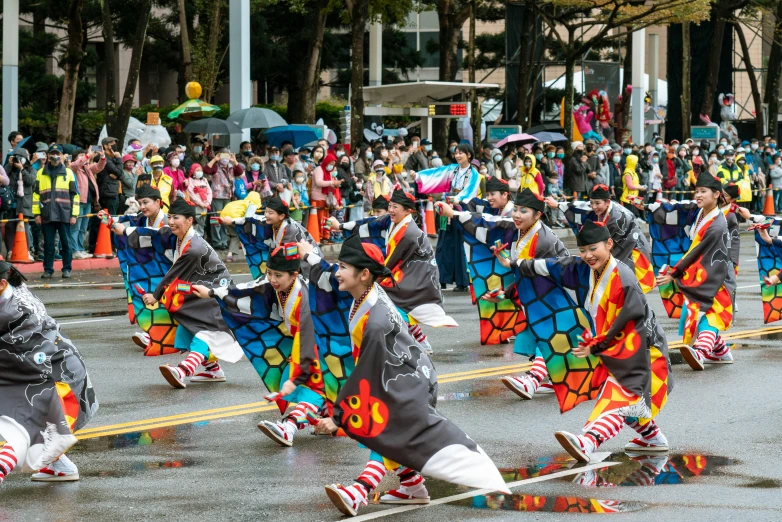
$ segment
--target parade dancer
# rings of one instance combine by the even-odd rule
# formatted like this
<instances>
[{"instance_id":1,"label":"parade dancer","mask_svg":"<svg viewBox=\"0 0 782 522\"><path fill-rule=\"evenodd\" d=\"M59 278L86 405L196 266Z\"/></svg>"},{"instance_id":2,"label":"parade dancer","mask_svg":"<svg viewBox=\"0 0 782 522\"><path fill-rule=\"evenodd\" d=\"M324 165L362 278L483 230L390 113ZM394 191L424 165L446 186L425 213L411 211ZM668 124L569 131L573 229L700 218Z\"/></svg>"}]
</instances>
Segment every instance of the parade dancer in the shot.
<instances>
[{"instance_id":1,"label":"parade dancer","mask_svg":"<svg viewBox=\"0 0 782 522\"><path fill-rule=\"evenodd\" d=\"M390 197L380 195L376 197L372 203L372 215L378 218L388 214L389 205L389 201Z\"/></svg>"},{"instance_id":2,"label":"parade dancer","mask_svg":"<svg viewBox=\"0 0 782 522\"><path fill-rule=\"evenodd\" d=\"M392 194L389 203L388 215L377 218L371 217L361 221L344 223L340 225L336 219L331 218L331 227L340 230L353 231L363 240L376 242L377 245L385 249L385 264L391 270L393 277L380 283L405 319L409 326L409 332L424 348L427 353L432 353L432 347L418 323L434 327L453 327L458 326L455 320L446 314L443 308L443 298L441 290L437 285L439 274L429 239L412 218L417 206L414 196L397 188Z\"/></svg>"},{"instance_id":3,"label":"parade dancer","mask_svg":"<svg viewBox=\"0 0 782 522\"><path fill-rule=\"evenodd\" d=\"M32 477L32 481L61 482L79 480L78 467L63 454L78 441L73 433L84 426L97 413L98 405L83 359L78 350L60 330L59 324L48 315L42 302L30 292L24 282L25 278L14 266L4 261L0 262L0 437L5 443L0 449L0 486L11 471L20 466L23 472L37 471Z\"/></svg>"},{"instance_id":4,"label":"parade dancer","mask_svg":"<svg viewBox=\"0 0 782 522\"><path fill-rule=\"evenodd\" d=\"M655 276L651 262L650 245L631 212L622 206L611 201L611 193L607 185L599 184L592 188L589 202L580 201L558 202L552 198L546 198L546 204L551 208L560 208L575 234L586 220L605 222L615 245L611 255L634 270L642 290L646 293L655 287Z\"/></svg>"},{"instance_id":5,"label":"parade dancer","mask_svg":"<svg viewBox=\"0 0 782 522\"><path fill-rule=\"evenodd\" d=\"M735 275L730 258L730 239L725 215L719 205L722 199L721 192L723 188L721 181L705 171L698 176L695 191L695 203L676 203L677 211L690 208L687 233L690 243L688 250L677 264L657 276L657 285L662 286L675 282L675 286L684 296L680 319L680 332L683 336L682 357L694 371L702 371L705 364L729 364L733 362L733 355L729 347L719 334L731 326L733 318L733 294L736 286ZM653 217L654 221L666 220L665 213L658 210Z\"/></svg>"},{"instance_id":6,"label":"parade dancer","mask_svg":"<svg viewBox=\"0 0 782 522\"><path fill-rule=\"evenodd\" d=\"M738 276L740 253L740 235L738 219L739 216L745 220L759 221L764 218L757 216L761 219L754 219L749 210L738 205L738 200L740 192L739 186L732 182L723 186L722 192L725 203L721 208L726 220L730 240L728 245L729 257L733 265L735 275ZM735 291L734 293L734 313L735 311Z\"/></svg>"},{"instance_id":7,"label":"parade dancer","mask_svg":"<svg viewBox=\"0 0 782 522\"><path fill-rule=\"evenodd\" d=\"M591 382L601 386L595 406L585 426L583 436L563 431L556 432L555 437L569 454L581 462L588 462L591 454L603 444L618 434L624 425L631 426L640 436L625 446L625 451L633 453L648 453L667 452L669 448L667 440L654 420L666 401L671 385L666 339L638 284L634 272L610 255L613 244L608 228L603 223L587 221L576 236L580 255L556 259L517 261L521 277L530 278L545 277L564 287L575 290L580 304L590 312L594 326L594 333L585 330L581 341L571 351L578 358L596 358L598 363L592 372Z\"/></svg>"},{"instance_id":8,"label":"parade dancer","mask_svg":"<svg viewBox=\"0 0 782 522\"><path fill-rule=\"evenodd\" d=\"M250 268L252 276L256 279L265 273L268 253L283 244L296 243L300 241L305 241L313 245L317 253L321 251L311 234L299 223L290 219L289 202L283 200L276 195L268 201L262 216L255 214L256 210L254 206L249 207L245 216L240 218L224 217L220 218L221 223L236 226L236 230L245 248L247 262ZM308 269L305 265L303 275L308 279Z\"/></svg>"},{"instance_id":9,"label":"parade dancer","mask_svg":"<svg viewBox=\"0 0 782 522\"><path fill-rule=\"evenodd\" d=\"M394 470L400 478L401 487L381 497L383 503L428 503L429 499L422 473L460 485L508 491L494 464L472 440L436 410L437 378L431 360L407 330L407 326L377 281L392 276L379 247L370 243L363 243L359 235L353 234L344 243L339 255L337 277L340 291L349 292L355 300L350 310L351 337L356 365L339 393L331 417L314 420L316 434L334 433L340 426L353 439L368 447L373 452L370 461L354 483L348 486L333 483L325 488L329 498L342 513L353 516L366 504L369 492L377 487L387 470ZM307 262L311 245L299 244Z\"/></svg>"},{"instance_id":10,"label":"parade dancer","mask_svg":"<svg viewBox=\"0 0 782 522\"><path fill-rule=\"evenodd\" d=\"M186 387L185 379L190 378L191 382L225 382L225 375L217 360L210 358L212 354L218 359L236 363L244 354L222 317L219 306L215 301L198 299L192 292L192 285L203 285L211 288L228 286L231 282L231 277L227 269L214 250L193 228L196 213L195 206L180 198L170 205L168 217L169 226L161 228L158 232L163 247L173 249L173 264L154 290L141 296L144 304L151 307L159 302L178 324L175 340L175 348L188 353L187 357L177 366L166 365L160 366L161 374L172 387L182 389ZM114 230L127 236L129 245L134 248L139 247L142 230L117 224ZM204 371L195 376L197 367L204 365Z\"/></svg>"},{"instance_id":11,"label":"parade dancer","mask_svg":"<svg viewBox=\"0 0 782 522\"><path fill-rule=\"evenodd\" d=\"M567 346L567 324L574 334L588 327L586 319L578 314L575 304L564 293L556 290L540 292L527 281L517 281L511 271L510 282L500 289L491 288L479 298L488 302L501 302L500 298L494 295L501 289L505 299L510 299L521 312L516 320L524 327L517 333L514 352L534 359L532 369L522 376L502 376L502 383L522 399L530 400L536 392L552 392L553 388L545 383L549 378L546 363L540 351L547 349L551 342L565 342L560 351ZM502 249L495 249L496 261L508 270L519 259L551 258L568 256L569 252L558 238L541 220L545 206L542 198L527 188L517 194L511 219L454 211L447 204L440 204L442 214L450 218L454 217L465 232L465 237L486 238L493 241L497 232ZM538 316L532 320L524 315L530 306L538 307ZM553 335L559 330L565 335ZM509 246L509 256L505 249L505 245ZM543 310L547 311L544 317Z\"/></svg>"},{"instance_id":12,"label":"parade dancer","mask_svg":"<svg viewBox=\"0 0 782 522\"><path fill-rule=\"evenodd\" d=\"M129 247L124 234L115 234L115 241L125 283L132 315L132 322L139 323L139 315L143 313L144 306L134 284L138 284L135 275L131 276L131 271L140 271L139 277L144 279L144 287L151 288L165 273L170 266L171 260L163 256L152 255L139 261L135 250ZM127 226L139 227L154 231L168 225L167 215L162 208L162 198L159 190L146 183L139 186L136 190L135 199L138 205L141 216L136 214L132 215L121 216L117 222ZM134 333L132 337L133 342L144 350L145 354L154 352L153 340L149 333L149 329L154 325L160 327L160 322L147 321L145 331ZM165 340L160 336L156 337L155 342L162 344ZM153 267L150 262L154 256L158 263ZM134 308L134 300L139 305ZM149 246L153 241L150 236Z\"/></svg>"},{"instance_id":13,"label":"parade dancer","mask_svg":"<svg viewBox=\"0 0 782 522\"><path fill-rule=\"evenodd\" d=\"M202 298L214 297L219 300L227 323L232 329L244 351L270 392L269 399L276 401L284 414L288 403L296 403L295 408L278 422L262 421L257 426L264 434L282 446L291 447L297 431L307 426L307 413L317 414L324 405L323 384L311 315L307 281L300 275L301 263L296 244L278 246L270 255L265 278L234 286L209 289L200 285L193 285L193 293ZM246 336L240 328L251 322L249 331L267 331L272 335L264 339Z\"/></svg>"}]
</instances>

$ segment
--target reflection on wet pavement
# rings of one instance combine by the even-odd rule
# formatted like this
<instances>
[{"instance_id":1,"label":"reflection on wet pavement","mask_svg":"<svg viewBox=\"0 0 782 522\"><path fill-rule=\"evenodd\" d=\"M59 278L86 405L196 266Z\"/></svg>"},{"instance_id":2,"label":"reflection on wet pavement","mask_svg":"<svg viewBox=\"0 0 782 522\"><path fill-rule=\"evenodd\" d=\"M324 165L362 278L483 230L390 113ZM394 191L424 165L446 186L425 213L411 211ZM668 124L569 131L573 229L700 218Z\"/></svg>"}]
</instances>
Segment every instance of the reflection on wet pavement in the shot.
<instances>
[{"instance_id":1,"label":"reflection on wet pavement","mask_svg":"<svg viewBox=\"0 0 782 522\"><path fill-rule=\"evenodd\" d=\"M155 444L164 446L179 447L187 444L191 441L194 429L208 425L210 421L203 421L193 423L142 431L82 440L71 452L85 452L128 448Z\"/></svg>"},{"instance_id":2,"label":"reflection on wet pavement","mask_svg":"<svg viewBox=\"0 0 782 522\"><path fill-rule=\"evenodd\" d=\"M526 467L516 468L498 468L501 474L506 483L526 479L542 476L575 467L578 463L568 455L564 454L551 457L542 457Z\"/></svg>"},{"instance_id":3,"label":"reflection on wet pavement","mask_svg":"<svg viewBox=\"0 0 782 522\"><path fill-rule=\"evenodd\" d=\"M632 456L624 453L616 453L609 456L606 460L622 463L608 468L594 469L581 474L574 479L566 478L577 484L588 487L644 486L685 484L700 476L710 475L723 466L738 464L737 460L726 457L700 454L662 455L636 455Z\"/></svg>"},{"instance_id":4,"label":"reflection on wet pavement","mask_svg":"<svg viewBox=\"0 0 782 522\"><path fill-rule=\"evenodd\" d=\"M636 511L647 507L645 503L613 500L605 500L589 498L558 496L540 496L520 494L507 495L498 494L480 495L455 502L451 504L479 509L532 512L571 513L614 513Z\"/></svg>"},{"instance_id":5,"label":"reflection on wet pavement","mask_svg":"<svg viewBox=\"0 0 782 522\"><path fill-rule=\"evenodd\" d=\"M118 463L114 464L112 469L103 469L79 473L82 478L88 477L99 478L114 478L127 476L139 472L143 472L160 469L174 469L194 466L198 463L194 460L185 458L186 459L145 462L135 462L126 464Z\"/></svg>"}]
</instances>

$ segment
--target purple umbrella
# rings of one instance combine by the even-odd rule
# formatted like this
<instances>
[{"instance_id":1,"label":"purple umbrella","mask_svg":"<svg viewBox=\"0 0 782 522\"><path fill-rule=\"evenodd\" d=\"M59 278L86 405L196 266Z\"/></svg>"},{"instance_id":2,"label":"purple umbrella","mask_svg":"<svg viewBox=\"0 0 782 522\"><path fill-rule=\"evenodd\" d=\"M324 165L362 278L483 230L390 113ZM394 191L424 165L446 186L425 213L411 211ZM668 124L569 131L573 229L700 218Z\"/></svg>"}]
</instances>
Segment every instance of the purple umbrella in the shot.
<instances>
[{"instance_id":1,"label":"purple umbrella","mask_svg":"<svg viewBox=\"0 0 782 522\"><path fill-rule=\"evenodd\" d=\"M523 145L534 143L539 141L538 139L531 135L523 133L511 134L513 135L508 136L496 144L496 148L499 148L509 143L517 143Z\"/></svg>"}]
</instances>

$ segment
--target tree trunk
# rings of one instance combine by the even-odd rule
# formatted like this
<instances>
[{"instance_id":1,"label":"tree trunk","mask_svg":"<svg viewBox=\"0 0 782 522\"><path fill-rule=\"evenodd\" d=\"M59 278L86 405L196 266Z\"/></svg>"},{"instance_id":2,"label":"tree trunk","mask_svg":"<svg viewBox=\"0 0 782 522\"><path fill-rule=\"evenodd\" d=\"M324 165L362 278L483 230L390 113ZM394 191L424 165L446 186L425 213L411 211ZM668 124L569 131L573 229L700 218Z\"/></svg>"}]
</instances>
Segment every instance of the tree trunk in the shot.
<instances>
[{"instance_id":1,"label":"tree trunk","mask_svg":"<svg viewBox=\"0 0 782 522\"><path fill-rule=\"evenodd\" d=\"M471 0L470 4L469 45L469 83L476 83L475 56L476 21L475 0ZM473 88L470 93L472 113L470 116L473 133L472 140L474 149L477 149L481 142L481 112L479 107L477 90Z\"/></svg>"},{"instance_id":2,"label":"tree trunk","mask_svg":"<svg viewBox=\"0 0 782 522\"><path fill-rule=\"evenodd\" d=\"M364 66L364 45L366 26L366 22L368 18L368 0L353 0L348 2L351 24L351 97L350 101L351 113L351 147L359 147L363 139L363 131L364 127L363 116L365 106L363 96Z\"/></svg>"},{"instance_id":3,"label":"tree trunk","mask_svg":"<svg viewBox=\"0 0 782 522\"><path fill-rule=\"evenodd\" d=\"M763 127L763 120L761 108L761 97L753 65L752 64L749 49L744 32L741 26L740 22L733 22L737 36L739 40L742 52L742 58L746 67L752 95L753 103L755 107L756 125L756 138L760 139L764 136Z\"/></svg>"},{"instance_id":4,"label":"tree trunk","mask_svg":"<svg viewBox=\"0 0 782 522\"><path fill-rule=\"evenodd\" d=\"M632 74L633 62L632 57L633 53L632 32L627 29L626 34L625 56L623 63L623 75L622 88L621 92L623 93L622 103L621 124L622 129L626 129L628 125L630 114L630 109L631 97L628 93L627 87L632 85ZM623 131L621 135L625 135Z\"/></svg>"},{"instance_id":5,"label":"tree trunk","mask_svg":"<svg viewBox=\"0 0 782 522\"><path fill-rule=\"evenodd\" d=\"M458 12L454 12L454 0L441 0L437 1L438 9L438 18L440 26L439 39L439 81L454 82L458 68L458 43L461 28L469 15L469 6ZM433 119L432 127L433 131L433 149L439 152L446 151L448 138L448 125L450 120L446 118Z\"/></svg>"},{"instance_id":6,"label":"tree trunk","mask_svg":"<svg viewBox=\"0 0 782 522\"><path fill-rule=\"evenodd\" d=\"M126 132L133 103L141 66L142 54L152 7L152 0L143 0L135 32L127 80L123 96L123 99L118 111L115 132L115 136L119 143L123 143Z\"/></svg>"},{"instance_id":7,"label":"tree trunk","mask_svg":"<svg viewBox=\"0 0 782 522\"><path fill-rule=\"evenodd\" d=\"M715 8L712 12L712 20L714 20L714 26L711 40L707 65L706 82L704 86L705 91L703 101L700 110L701 120L705 116L710 119L713 111L721 58L721 53L725 24L725 18L721 15L721 11Z\"/></svg>"},{"instance_id":8,"label":"tree trunk","mask_svg":"<svg viewBox=\"0 0 782 522\"><path fill-rule=\"evenodd\" d=\"M306 53L302 58L301 62L303 66L296 69L297 78L293 81L297 83L298 96L293 99L289 98L288 107L288 115L291 122L304 123L315 123L317 97L319 90L323 42L325 31L328 2L321 0L314 11L314 15L309 22L314 31L307 41Z\"/></svg>"},{"instance_id":9,"label":"tree trunk","mask_svg":"<svg viewBox=\"0 0 782 522\"><path fill-rule=\"evenodd\" d=\"M217 57L217 48L221 34L221 15L222 1L215 0L212 5L213 9L210 18L210 22L209 39L207 49L207 61L208 65L206 81L202 84L204 100L210 103L215 93L220 62Z\"/></svg>"},{"instance_id":10,"label":"tree trunk","mask_svg":"<svg viewBox=\"0 0 782 522\"><path fill-rule=\"evenodd\" d=\"M782 73L782 0L776 4L774 29L771 48L767 64L766 82L764 91L765 95L765 101L768 105L768 120L769 118L768 132L771 136L778 140L778 122L779 104L780 76Z\"/></svg>"},{"instance_id":11,"label":"tree trunk","mask_svg":"<svg viewBox=\"0 0 782 522\"><path fill-rule=\"evenodd\" d=\"M184 79L186 83L193 79L192 60L190 48L190 44L187 21L186 10L185 4L186 0L178 0L178 11L180 30L180 38L182 57L182 65L184 72Z\"/></svg>"},{"instance_id":12,"label":"tree trunk","mask_svg":"<svg viewBox=\"0 0 782 522\"><path fill-rule=\"evenodd\" d=\"M114 50L114 44L113 25L111 11L110 0L102 0L102 19L104 43L104 55L103 68L105 72L105 116L107 131L110 136L114 136L114 130L116 118L116 68Z\"/></svg>"},{"instance_id":13,"label":"tree trunk","mask_svg":"<svg viewBox=\"0 0 782 522\"><path fill-rule=\"evenodd\" d=\"M565 62L565 68L564 123L564 132L568 140L567 147L569 153L570 151L570 144L573 140L573 120L574 96L574 84L575 56L567 56Z\"/></svg>"},{"instance_id":14,"label":"tree trunk","mask_svg":"<svg viewBox=\"0 0 782 522\"><path fill-rule=\"evenodd\" d=\"M690 33L690 22L685 22L681 24L682 36L682 84L681 105L682 137L691 137L692 116L691 99L691 56Z\"/></svg>"},{"instance_id":15,"label":"tree trunk","mask_svg":"<svg viewBox=\"0 0 782 522\"><path fill-rule=\"evenodd\" d=\"M83 40L81 13L84 0L72 0L69 11L68 22L68 31L67 46L65 51L62 65L64 70L63 87L58 116L57 135L57 141L63 144L71 142L76 95L80 66L84 56L82 45Z\"/></svg>"},{"instance_id":16,"label":"tree trunk","mask_svg":"<svg viewBox=\"0 0 782 522\"><path fill-rule=\"evenodd\" d=\"M522 35L519 48L519 77L517 86L518 92L518 96L516 118L517 123L525 130L528 125L527 117L529 112L529 96L531 76L530 72L533 58L531 51L531 47L535 39L528 38L533 32L534 23L532 23L533 17L533 11L526 8L522 15L521 26L520 30Z\"/></svg>"}]
</instances>

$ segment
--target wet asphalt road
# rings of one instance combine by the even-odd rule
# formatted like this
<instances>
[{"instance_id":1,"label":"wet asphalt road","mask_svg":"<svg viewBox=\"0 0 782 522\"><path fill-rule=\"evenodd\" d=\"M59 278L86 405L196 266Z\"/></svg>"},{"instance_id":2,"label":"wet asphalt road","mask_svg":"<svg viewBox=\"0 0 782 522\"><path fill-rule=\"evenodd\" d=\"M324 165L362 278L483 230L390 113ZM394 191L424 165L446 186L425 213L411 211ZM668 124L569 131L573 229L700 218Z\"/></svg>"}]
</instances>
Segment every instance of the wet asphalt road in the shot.
<instances>
[{"instance_id":1,"label":"wet asphalt road","mask_svg":"<svg viewBox=\"0 0 782 522\"><path fill-rule=\"evenodd\" d=\"M446 292L446 309L460 324L459 329L428 331L440 377L440 410L480 443L511 482L539 476L539 480L512 487L513 497L478 496L450 499L469 490L433 480L426 481L432 498L445 500L440 504L407 512L372 504L359 514L390 520L442 521L465 520L567 520L580 518L579 513L621 510L621 520L782 520L782 408L777 398L782 370L781 330L771 334L753 331L764 328L752 237L744 234L739 281L738 314L732 332L749 332L736 341L736 364L694 373L681 363L674 366L675 388L658 420L672 447L668 460L632 461L620 451L633 434L628 428L602 448L604 461L618 464L589 471L584 477L555 441L552 432L561 429L577 432L591 411L587 404L560 416L554 396L545 395L523 403L501 385L498 376L519 371L525 361L514 355L510 346L479 347L477 314L466 295ZM68 287L33 288L83 353L102 407L69 455L79 467L82 481L68 484L36 484L21 472L12 474L0 491L0 521L55 520L337 520L342 518L323 493L323 486L335 482L349 483L363 468L368 453L346 438L317 437L300 431L293 448L283 450L254 427L260 419L276 419L279 415L261 401L265 390L247 361L226 365L227 384L193 384L185 390L172 390L159 375L158 364L179 362L178 355L146 359L129 339L135 328L128 323L124 298L118 275L110 273L79 274ZM665 316L658 294L652 292L649 299L659 318ZM679 339L673 320L662 320L670 341ZM573 482L598 475L601 486L591 488ZM396 482L387 476L380 489L390 489ZM249 272L244 264L234 264L236 274ZM657 476L644 472L653 466L664 470ZM660 485L635 485L651 480Z\"/></svg>"}]
</instances>

